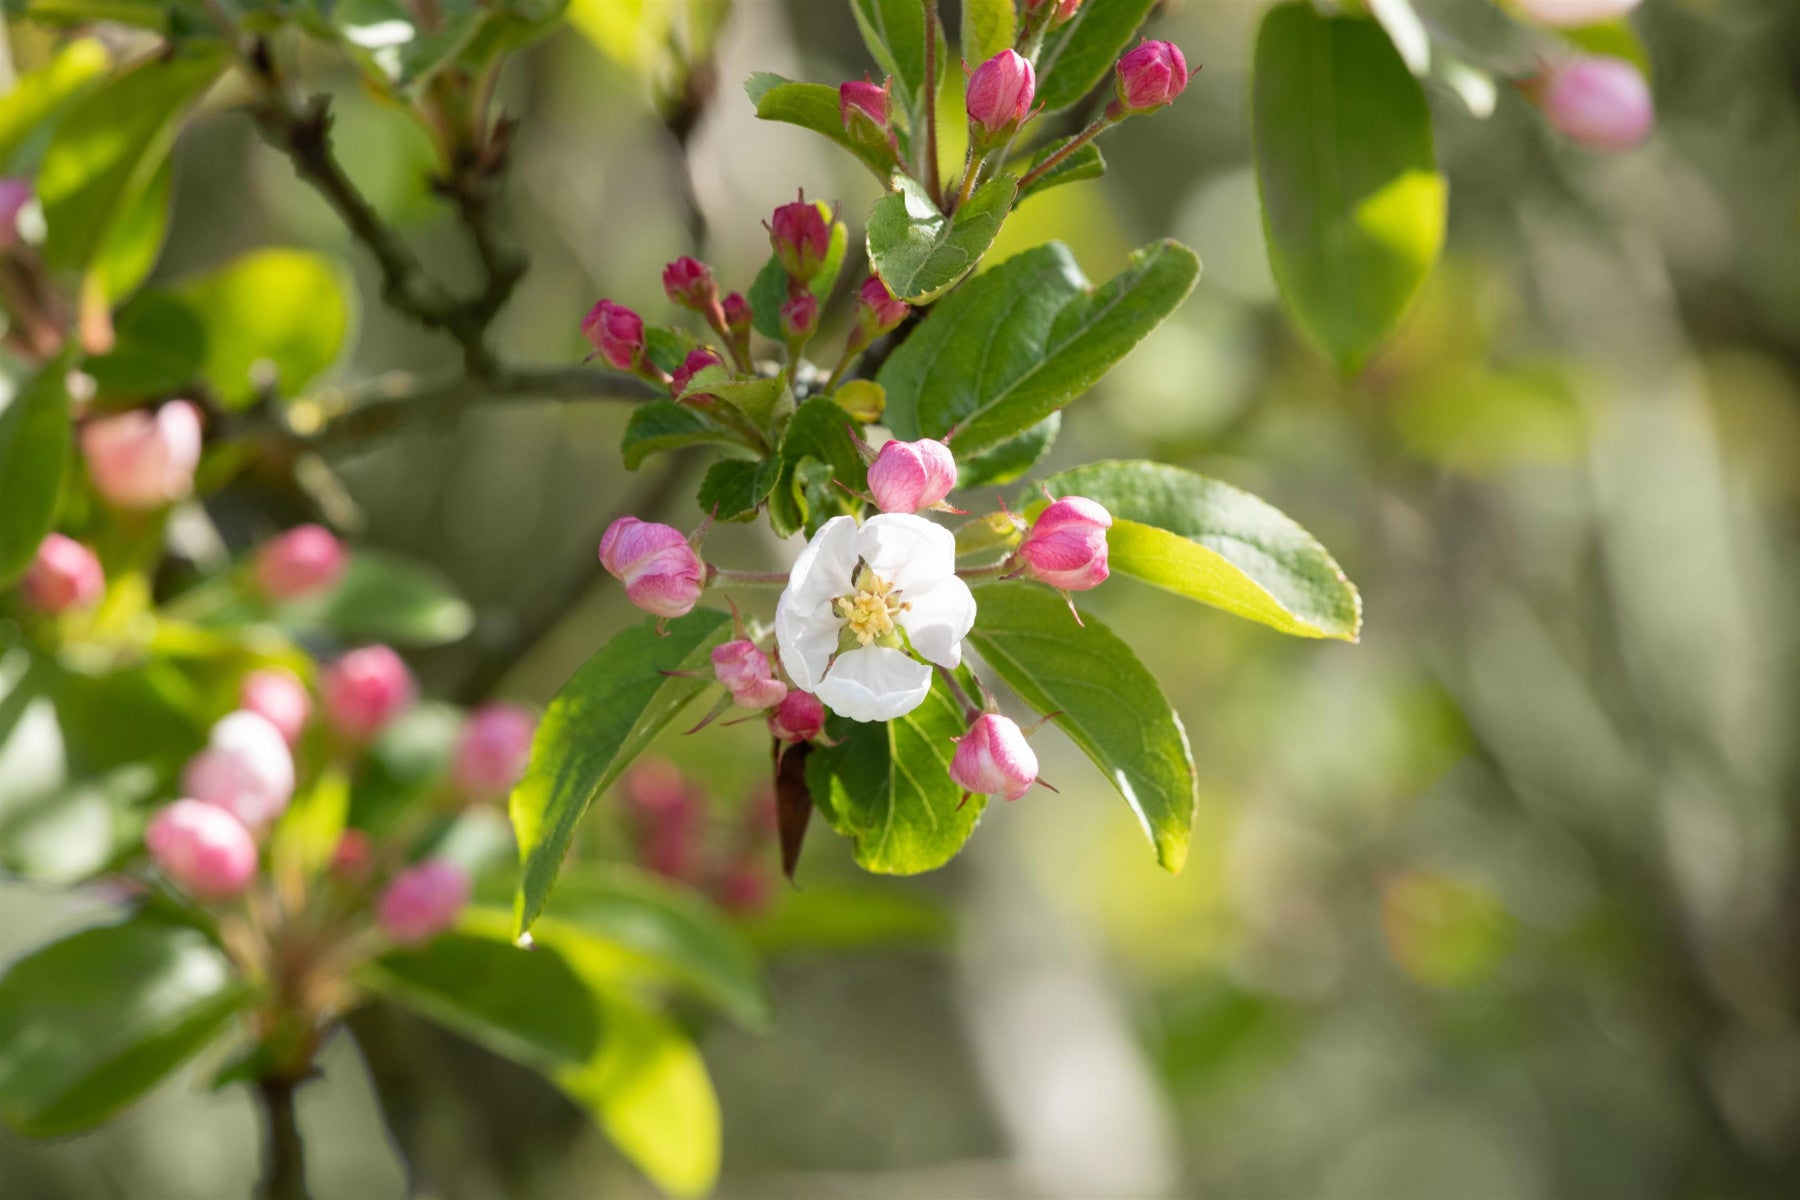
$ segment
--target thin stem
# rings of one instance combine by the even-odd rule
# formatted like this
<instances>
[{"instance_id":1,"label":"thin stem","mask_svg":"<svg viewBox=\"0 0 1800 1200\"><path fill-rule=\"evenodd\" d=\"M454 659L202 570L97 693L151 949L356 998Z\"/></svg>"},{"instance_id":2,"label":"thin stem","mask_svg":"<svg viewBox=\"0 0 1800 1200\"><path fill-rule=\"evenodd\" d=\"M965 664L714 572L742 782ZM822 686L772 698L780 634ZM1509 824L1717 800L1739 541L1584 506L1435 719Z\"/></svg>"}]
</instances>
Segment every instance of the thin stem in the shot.
<instances>
[{"instance_id":1,"label":"thin stem","mask_svg":"<svg viewBox=\"0 0 1800 1200\"><path fill-rule=\"evenodd\" d=\"M304 1144L298 1123L295 1102L296 1080L285 1077L265 1077L257 1080L256 1088L264 1118L264 1173L257 1193L265 1200L309 1200L310 1194L307 1186Z\"/></svg>"},{"instance_id":2,"label":"thin stem","mask_svg":"<svg viewBox=\"0 0 1800 1200\"><path fill-rule=\"evenodd\" d=\"M939 17L937 0L923 0L925 20L925 45L923 117L925 125L924 154L925 185L934 202L940 200L942 195L939 160L936 105L937 79L936 49L939 35Z\"/></svg>"},{"instance_id":3,"label":"thin stem","mask_svg":"<svg viewBox=\"0 0 1800 1200\"><path fill-rule=\"evenodd\" d=\"M786 571L774 572L756 572L714 567L711 571L708 582L709 586L722 587L785 587L790 580L790 573Z\"/></svg>"},{"instance_id":4,"label":"thin stem","mask_svg":"<svg viewBox=\"0 0 1800 1200\"><path fill-rule=\"evenodd\" d=\"M938 664L935 668L937 673L944 681L954 697L962 707L965 720L973 722L984 710L981 705L976 704L956 678L954 672Z\"/></svg>"},{"instance_id":5,"label":"thin stem","mask_svg":"<svg viewBox=\"0 0 1800 1200\"><path fill-rule=\"evenodd\" d=\"M1111 118L1103 115L1072 138L1062 147L1024 175L1019 181L1018 192L1022 193L1067 159L1082 146L1089 142L1113 122Z\"/></svg>"},{"instance_id":6,"label":"thin stem","mask_svg":"<svg viewBox=\"0 0 1800 1200\"><path fill-rule=\"evenodd\" d=\"M975 580L997 578L1007 574L1014 566L1014 555L1009 555L996 562L982 566L959 568L955 573L964 580Z\"/></svg>"},{"instance_id":7,"label":"thin stem","mask_svg":"<svg viewBox=\"0 0 1800 1200\"><path fill-rule=\"evenodd\" d=\"M986 161L986 154L977 155L972 145L965 164L963 176L957 196L947 211L953 213L967 202L974 189L980 172Z\"/></svg>"}]
</instances>

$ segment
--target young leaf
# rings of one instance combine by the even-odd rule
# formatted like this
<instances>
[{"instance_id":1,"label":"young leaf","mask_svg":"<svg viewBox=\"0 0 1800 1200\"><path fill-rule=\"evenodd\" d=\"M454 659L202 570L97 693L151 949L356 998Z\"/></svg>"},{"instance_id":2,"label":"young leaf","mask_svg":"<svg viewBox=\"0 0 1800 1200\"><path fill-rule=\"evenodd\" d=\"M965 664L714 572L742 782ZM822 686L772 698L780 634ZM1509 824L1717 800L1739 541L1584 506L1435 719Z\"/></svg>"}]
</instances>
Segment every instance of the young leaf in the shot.
<instances>
[{"instance_id":1,"label":"young leaf","mask_svg":"<svg viewBox=\"0 0 1800 1200\"><path fill-rule=\"evenodd\" d=\"M339 584L323 596L283 606L281 622L294 629L325 629L347 642L379 641L418 646L443 645L465 637L475 622L472 610L444 577L426 564L376 551L360 550L353 556Z\"/></svg>"},{"instance_id":2,"label":"young leaf","mask_svg":"<svg viewBox=\"0 0 1800 1200\"><path fill-rule=\"evenodd\" d=\"M794 125L820 133L855 155L882 179L886 179L892 164L888 157L866 147L849 137L842 122L837 88L823 84L792 81L772 72L756 72L746 81L745 88L759 118Z\"/></svg>"},{"instance_id":3,"label":"young leaf","mask_svg":"<svg viewBox=\"0 0 1800 1200\"><path fill-rule=\"evenodd\" d=\"M1037 180L1022 190L1019 195L1019 203L1028 197L1064 184L1101 177L1106 169L1104 157L1096 144L1090 142L1083 145ZM1056 153L1069 139L1063 139L1045 146L1032 158L1031 170Z\"/></svg>"},{"instance_id":4,"label":"young leaf","mask_svg":"<svg viewBox=\"0 0 1800 1200\"><path fill-rule=\"evenodd\" d=\"M625 467L633 471L650 455L701 443L730 443L739 440L733 433L698 411L669 401L653 400L640 405L631 413L622 441L621 450Z\"/></svg>"},{"instance_id":5,"label":"young leaf","mask_svg":"<svg viewBox=\"0 0 1800 1200\"><path fill-rule=\"evenodd\" d=\"M0 406L0 588L4 588L32 562L40 542L53 526L70 452L71 436L64 363L59 361L48 364Z\"/></svg>"},{"instance_id":6,"label":"young leaf","mask_svg":"<svg viewBox=\"0 0 1800 1200\"><path fill-rule=\"evenodd\" d=\"M986 586L977 591L977 620L968 641L995 673L1035 711L1058 714L1053 720L1082 749L1131 806L1155 848L1159 864L1176 873L1185 863L1197 798L1194 765L1185 729L1154 678L1122 640L1088 614L1079 625L1061 598L1046 588L1013 582Z\"/></svg>"},{"instance_id":7,"label":"young leaf","mask_svg":"<svg viewBox=\"0 0 1800 1200\"><path fill-rule=\"evenodd\" d=\"M759 429L768 425L777 405L788 390L788 373L785 367L773 377L758 376L748 379L734 379L725 367L709 366L695 373L682 393L682 399L703 395L712 395L734 407Z\"/></svg>"},{"instance_id":8,"label":"young leaf","mask_svg":"<svg viewBox=\"0 0 1800 1200\"><path fill-rule=\"evenodd\" d=\"M1081 495L1103 504L1116 520L1108 536L1110 568L1296 636L1357 640L1362 608L1359 595L1330 554L1300 526L1265 501L1220 482L1176 467L1145 461L1106 461L1077 468L1042 481L1051 496Z\"/></svg>"},{"instance_id":9,"label":"young leaf","mask_svg":"<svg viewBox=\"0 0 1800 1200\"><path fill-rule=\"evenodd\" d=\"M1037 61L1038 86L1035 99L1050 114L1073 105L1107 77L1139 26L1143 23L1156 0L1087 0L1068 23L1047 38Z\"/></svg>"},{"instance_id":10,"label":"young leaf","mask_svg":"<svg viewBox=\"0 0 1800 1200\"><path fill-rule=\"evenodd\" d=\"M527 773L511 795L510 814L520 850L523 871L515 904L519 931L524 932L542 912L579 818L593 801L644 748L709 682L709 654L730 630L728 614L703 608L668 622L666 635L659 636L656 620L648 620L621 633L588 660L553 699L537 730ZM663 674L677 670L703 672L695 679Z\"/></svg>"},{"instance_id":11,"label":"young leaf","mask_svg":"<svg viewBox=\"0 0 1800 1200\"><path fill-rule=\"evenodd\" d=\"M1446 182L1435 166L1429 114L1422 89L1381 28L1367 19L1320 16L1309 3L1295 2L1272 9L1263 20L1255 52L1253 108L1256 168L1271 263L1284 304L1300 327L1346 373L1356 372L1392 333L1416 297L1441 249L1445 224Z\"/></svg>"},{"instance_id":12,"label":"young leaf","mask_svg":"<svg viewBox=\"0 0 1800 1200\"><path fill-rule=\"evenodd\" d=\"M963 0L961 24L961 55L972 66L976 65L1014 45L1016 34L1016 14L1013 0Z\"/></svg>"},{"instance_id":13,"label":"young leaf","mask_svg":"<svg viewBox=\"0 0 1800 1200\"><path fill-rule=\"evenodd\" d=\"M1017 179L1003 172L984 184L951 217L944 216L923 186L908 176L896 174L893 181L894 190L877 202L868 219L867 246L870 262L896 296L913 304L929 303L970 272L997 235L1016 195Z\"/></svg>"},{"instance_id":14,"label":"young leaf","mask_svg":"<svg viewBox=\"0 0 1800 1200\"><path fill-rule=\"evenodd\" d=\"M306 250L272 249L249 253L204 276L184 282L176 291L202 319L206 330L205 377L222 403L232 409L247 407L258 397L258 372L272 369L275 394L290 399L335 363L353 322L354 301L342 269L329 258Z\"/></svg>"},{"instance_id":15,"label":"young leaf","mask_svg":"<svg viewBox=\"0 0 1800 1200\"><path fill-rule=\"evenodd\" d=\"M783 464L777 457L760 461L725 459L714 463L708 470L700 486L697 499L699 507L719 522L752 519L758 508L768 497L779 478Z\"/></svg>"}]
</instances>

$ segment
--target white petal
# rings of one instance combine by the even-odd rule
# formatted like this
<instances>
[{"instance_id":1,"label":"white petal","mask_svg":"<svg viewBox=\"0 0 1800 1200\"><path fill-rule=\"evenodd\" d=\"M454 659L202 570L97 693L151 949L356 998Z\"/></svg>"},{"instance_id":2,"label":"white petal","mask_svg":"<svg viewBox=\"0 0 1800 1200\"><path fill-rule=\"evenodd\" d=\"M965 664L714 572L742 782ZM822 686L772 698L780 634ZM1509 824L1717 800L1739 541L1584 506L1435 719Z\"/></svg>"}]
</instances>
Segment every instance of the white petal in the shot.
<instances>
[{"instance_id":1,"label":"white petal","mask_svg":"<svg viewBox=\"0 0 1800 1200\"><path fill-rule=\"evenodd\" d=\"M844 516L831 519L822 526L799 556L790 572L789 583L780 602L797 601L804 610L832 597L849 593L852 589L852 576L856 566L858 530L854 518Z\"/></svg>"},{"instance_id":2,"label":"white petal","mask_svg":"<svg viewBox=\"0 0 1800 1200\"><path fill-rule=\"evenodd\" d=\"M905 599L911 607L899 616L898 623L903 626L914 649L932 662L948 668L955 668L961 662L961 642L972 626L976 613L976 605L970 589L961 578L952 575L931 586L921 589L907 589Z\"/></svg>"},{"instance_id":3,"label":"white petal","mask_svg":"<svg viewBox=\"0 0 1800 1200\"><path fill-rule=\"evenodd\" d=\"M839 715L858 721L886 721L909 713L923 702L930 690L932 669L893 648L870 646L848 651L840 656L813 692L822 702Z\"/></svg>"},{"instance_id":4,"label":"white petal","mask_svg":"<svg viewBox=\"0 0 1800 1200\"><path fill-rule=\"evenodd\" d=\"M782 665L801 690L812 691L825 672L832 654L836 650L843 621L832 612L830 599L810 608L802 609L785 594L777 610L775 628Z\"/></svg>"},{"instance_id":5,"label":"white petal","mask_svg":"<svg viewBox=\"0 0 1800 1200\"><path fill-rule=\"evenodd\" d=\"M955 537L949 530L924 518L908 514L881 514L868 520L857 533L856 550L878 576L904 591L914 588L923 588L955 573Z\"/></svg>"}]
</instances>

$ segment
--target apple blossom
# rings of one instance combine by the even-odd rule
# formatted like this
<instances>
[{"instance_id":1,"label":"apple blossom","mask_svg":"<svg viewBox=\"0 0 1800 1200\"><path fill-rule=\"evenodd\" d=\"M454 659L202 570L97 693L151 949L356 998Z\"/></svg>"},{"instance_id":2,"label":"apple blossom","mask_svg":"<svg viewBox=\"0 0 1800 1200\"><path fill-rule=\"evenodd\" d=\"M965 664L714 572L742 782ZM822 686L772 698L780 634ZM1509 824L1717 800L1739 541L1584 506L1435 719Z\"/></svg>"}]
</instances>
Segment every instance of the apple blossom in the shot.
<instances>
[{"instance_id":1,"label":"apple blossom","mask_svg":"<svg viewBox=\"0 0 1800 1200\"><path fill-rule=\"evenodd\" d=\"M912 442L890 440L883 445L868 469L869 490L878 507L886 513L914 513L940 504L956 485L957 467L949 447L941 441L927 438Z\"/></svg>"},{"instance_id":2,"label":"apple blossom","mask_svg":"<svg viewBox=\"0 0 1800 1200\"><path fill-rule=\"evenodd\" d=\"M1001 796L1010 801L1021 797L1036 780L1038 768L1037 759L1020 727L1011 719L996 713L984 713L976 718L965 735L957 741L949 771L952 781L970 793Z\"/></svg>"},{"instance_id":3,"label":"apple blossom","mask_svg":"<svg viewBox=\"0 0 1800 1200\"><path fill-rule=\"evenodd\" d=\"M156 864L169 878L196 897L207 900L227 900L243 892L255 874L259 854L251 833L235 815L223 808L186 797L163 808L154 815L145 830L145 844Z\"/></svg>"},{"instance_id":4,"label":"apple blossom","mask_svg":"<svg viewBox=\"0 0 1800 1200\"><path fill-rule=\"evenodd\" d=\"M346 653L322 673L320 687L325 713L332 726L345 735L358 740L369 740L410 705L414 697L413 682L405 663L395 651L384 645L370 645Z\"/></svg>"},{"instance_id":5,"label":"apple blossom","mask_svg":"<svg viewBox=\"0 0 1800 1200\"><path fill-rule=\"evenodd\" d=\"M93 605L99 600L105 589L104 573L98 558L88 546L54 531L43 538L20 583L21 592L28 605L42 612L53 614Z\"/></svg>"},{"instance_id":6,"label":"apple blossom","mask_svg":"<svg viewBox=\"0 0 1800 1200\"><path fill-rule=\"evenodd\" d=\"M174 400L152 411L140 409L90 420L81 430L80 445L95 487L106 501L125 509L154 509L183 498L190 492L201 452L202 434L199 410L186 400Z\"/></svg>"},{"instance_id":7,"label":"apple blossom","mask_svg":"<svg viewBox=\"0 0 1800 1200\"><path fill-rule=\"evenodd\" d=\"M266 595L279 600L293 600L327 589L340 579L347 565L347 554L339 540L328 530L316 524L303 524L281 534L262 547L256 556L255 573L258 585Z\"/></svg>"},{"instance_id":8,"label":"apple blossom","mask_svg":"<svg viewBox=\"0 0 1800 1200\"><path fill-rule=\"evenodd\" d=\"M741 638L716 646L710 654L716 678L731 694L735 704L746 709L766 709L781 703L788 693L786 685L774 676L769 659L765 652L747 638Z\"/></svg>"},{"instance_id":9,"label":"apple blossom","mask_svg":"<svg viewBox=\"0 0 1800 1200\"><path fill-rule=\"evenodd\" d=\"M1099 586L1109 575L1106 530L1113 522L1105 507L1085 497L1069 496L1058 499L1041 512L1017 550L1027 576L1063 591L1085 591Z\"/></svg>"},{"instance_id":10,"label":"apple blossom","mask_svg":"<svg viewBox=\"0 0 1800 1200\"><path fill-rule=\"evenodd\" d=\"M681 617L693 609L705 584L707 570L685 535L668 525L645 522L629 515L615 520L604 533L599 548L599 559L606 570L625 584L628 598L639 608L665 618Z\"/></svg>"},{"instance_id":11,"label":"apple blossom","mask_svg":"<svg viewBox=\"0 0 1800 1200\"><path fill-rule=\"evenodd\" d=\"M183 773L183 790L194 800L228 810L252 831L266 828L287 806L295 791L295 769L292 753L280 729L263 715L239 709L218 721L211 729L206 747L188 761Z\"/></svg>"},{"instance_id":12,"label":"apple blossom","mask_svg":"<svg viewBox=\"0 0 1800 1200\"><path fill-rule=\"evenodd\" d=\"M443 859L431 859L409 868L397 876L382 894L377 906L377 919L389 938L402 945L416 945L427 941L451 927L470 896L471 884L468 874L458 865Z\"/></svg>"},{"instance_id":13,"label":"apple blossom","mask_svg":"<svg viewBox=\"0 0 1800 1200\"><path fill-rule=\"evenodd\" d=\"M264 717L279 731L290 746L296 743L311 715L312 700L304 684L289 671L278 669L264 669L247 674L240 687L239 704L241 709Z\"/></svg>"}]
</instances>

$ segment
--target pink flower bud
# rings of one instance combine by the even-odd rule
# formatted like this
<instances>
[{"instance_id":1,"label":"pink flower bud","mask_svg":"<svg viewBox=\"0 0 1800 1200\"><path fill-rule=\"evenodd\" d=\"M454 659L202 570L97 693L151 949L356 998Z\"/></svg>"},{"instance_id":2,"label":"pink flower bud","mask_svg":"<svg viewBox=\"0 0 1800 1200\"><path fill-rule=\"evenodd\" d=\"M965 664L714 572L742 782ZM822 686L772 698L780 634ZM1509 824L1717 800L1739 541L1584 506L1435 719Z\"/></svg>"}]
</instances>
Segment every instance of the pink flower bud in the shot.
<instances>
[{"instance_id":1,"label":"pink flower bud","mask_svg":"<svg viewBox=\"0 0 1800 1200\"><path fill-rule=\"evenodd\" d=\"M530 711L517 705L494 703L475 709L465 726L453 760L451 778L455 786L466 794L478 797L503 795L511 790L522 776L528 763L538 718Z\"/></svg>"},{"instance_id":2,"label":"pink flower bud","mask_svg":"<svg viewBox=\"0 0 1800 1200\"><path fill-rule=\"evenodd\" d=\"M202 433L199 411L188 401L178 400L164 404L153 413L142 409L91 420L81 430L81 446L95 488L108 502L125 509L153 509L183 498L190 492L201 452Z\"/></svg>"},{"instance_id":3,"label":"pink flower bud","mask_svg":"<svg viewBox=\"0 0 1800 1200\"><path fill-rule=\"evenodd\" d=\"M718 299L718 289L710 268L705 264L689 256L683 256L665 265L661 279L666 293L674 304L705 314Z\"/></svg>"},{"instance_id":4,"label":"pink flower bud","mask_svg":"<svg viewBox=\"0 0 1800 1200\"><path fill-rule=\"evenodd\" d=\"M970 793L1001 796L1010 801L1021 797L1036 780L1038 768L1037 759L1019 726L1009 718L995 713L984 713L974 721L966 735L958 740L949 771L952 781Z\"/></svg>"},{"instance_id":5,"label":"pink flower bud","mask_svg":"<svg viewBox=\"0 0 1800 1200\"><path fill-rule=\"evenodd\" d=\"M291 747L296 742L310 718L312 706L311 697L303 683L290 672L278 669L266 669L253 672L245 677L240 690L240 709L260 715L276 728Z\"/></svg>"},{"instance_id":6,"label":"pink flower bud","mask_svg":"<svg viewBox=\"0 0 1800 1200\"><path fill-rule=\"evenodd\" d=\"M708 367L723 365L721 357L709 347L701 346L690 351L682 363L671 376L669 387L672 398L679 399L692 380L693 376ZM689 398L690 403L701 400L713 400L709 395L701 394Z\"/></svg>"},{"instance_id":7,"label":"pink flower bud","mask_svg":"<svg viewBox=\"0 0 1800 1200\"><path fill-rule=\"evenodd\" d=\"M243 823L228 810L191 799L180 799L156 812L145 830L145 843L155 863L170 879L198 898L217 901L235 897L245 890L257 870L258 852L254 839Z\"/></svg>"},{"instance_id":8,"label":"pink flower bud","mask_svg":"<svg viewBox=\"0 0 1800 1200\"><path fill-rule=\"evenodd\" d=\"M263 715L240 709L224 717L213 726L206 747L187 762L183 775L183 791L195 800L227 810L251 830L262 831L285 810L295 791L295 771L292 753L280 729Z\"/></svg>"},{"instance_id":9,"label":"pink flower bud","mask_svg":"<svg viewBox=\"0 0 1800 1200\"><path fill-rule=\"evenodd\" d=\"M1642 0L1513 0L1513 4L1525 17L1544 25L1562 28L1580 27L1620 18L1636 8Z\"/></svg>"},{"instance_id":10,"label":"pink flower bud","mask_svg":"<svg viewBox=\"0 0 1800 1200\"><path fill-rule=\"evenodd\" d=\"M371 739L412 703L414 696L413 682L405 663L395 651L384 645L370 645L348 652L322 673L320 689L327 720L342 734L359 741Z\"/></svg>"},{"instance_id":11,"label":"pink flower bud","mask_svg":"<svg viewBox=\"0 0 1800 1200\"><path fill-rule=\"evenodd\" d=\"M706 568L684 534L668 525L644 522L628 515L613 522L604 533L599 548L599 560L607 571L625 584L628 597L635 606L664 618L680 617L693 609L706 582Z\"/></svg>"},{"instance_id":12,"label":"pink flower bud","mask_svg":"<svg viewBox=\"0 0 1800 1200\"><path fill-rule=\"evenodd\" d=\"M910 306L895 297L878 275L871 274L859 288L857 318L859 332L865 342L898 327L910 311Z\"/></svg>"},{"instance_id":13,"label":"pink flower bud","mask_svg":"<svg viewBox=\"0 0 1800 1200\"><path fill-rule=\"evenodd\" d=\"M1007 48L983 63L971 75L966 92L966 106L975 139L980 144L991 145L1011 135L1029 114L1035 93L1035 76L1031 63L1013 50Z\"/></svg>"},{"instance_id":14,"label":"pink flower bud","mask_svg":"<svg viewBox=\"0 0 1800 1200\"><path fill-rule=\"evenodd\" d=\"M863 81L847 81L839 85L839 112L844 129L856 139L874 145L894 143L891 122L891 78L877 86L865 76Z\"/></svg>"},{"instance_id":15,"label":"pink flower bud","mask_svg":"<svg viewBox=\"0 0 1800 1200\"><path fill-rule=\"evenodd\" d=\"M348 557L344 547L332 533L317 524L305 524L287 531L267 543L256 556L255 571L258 584L265 595L278 600L293 600L328 589L340 579L347 565Z\"/></svg>"},{"instance_id":16,"label":"pink flower bud","mask_svg":"<svg viewBox=\"0 0 1800 1200\"><path fill-rule=\"evenodd\" d=\"M463 868L443 859L432 859L420 863L402 872L390 883L378 902L377 917L380 926L391 940L402 945L419 945L449 929L470 897L472 883Z\"/></svg>"},{"instance_id":17,"label":"pink flower bud","mask_svg":"<svg viewBox=\"0 0 1800 1200\"><path fill-rule=\"evenodd\" d=\"M811 291L800 291L783 302L779 310L780 322L784 337L790 340L809 336L816 328L819 310L818 298Z\"/></svg>"},{"instance_id":18,"label":"pink flower bud","mask_svg":"<svg viewBox=\"0 0 1800 1200\"><path fill-rule=\"evenodd\" d=\"M1090 590L1109 577L1106 530L1113 523L1108 511L1096 502L1076 495L1057 499L1039 515L1017 551L1026 564L1026 573L1032 578L1064 591Z\"/></svg>"},{"instance_id":19,"label":"pink flower bud","mask_svg":"<svg viewBox=\"0 0 1800 1200\"><path fill-rule=\"evenodd\" d=\"M1118 104L1125 113L1144 113L1171 103L1187 86L1190 74L1180 49L1170 42L1151 40L1142 43L1122 56L1116 66L1116 91Z\"/></svg>"},{"instance_id":20,"label":"pink flower bud","mask_svg":"<svg viewBox=\"0 0 1800 1200\"><path fill-rule=\"evenodd\" d=\"M771 245L787 274L799 283L807 283L819 272L829 251L831 239L831 225L816 203L806 201L802 192L800 198L775 210L769 226Z\"/></svg>"},{"instance_id":21,"label":"pink flower bud","mask_svg":"<svg viewBox=\"0 0 1800 1200\"><path fill-rule=\"evenodd\" d=\"M773 895L773 879L767 866L759 856L740 855L729 862L719 874L713 885L713 893L718 904L728 913L735 916L749 916L761 911L767 907Z\"/></svg>"},{"instance_id":22,"label":"pink flower bud","mask_svg":"<svg viewBox=\"0 0 1800 1200\"><path fill-rule=\"evenodd\" d=\"M693 788L674 765L660 758L643 759L624 776L625 801L639 864L669 879L695 881L701 876L701 834L704 815L704 797Z\"/></svg>"},{"instance_id":23,"label":"pink flower bud","mask_svg":"<svg viewBox=\"0 0 1800 1200\"><path fill-rule=\"evenodd\" d=\"M582 324L583 335L608 365L623 371L634 371L641 365L645 349L644 326L642 319L631 309L603 299L590 310Z\"/></svg>"},{"instance_id":24,"label":"pink flower bud","mask_svg":"<svg viewBox=\"0 0 1800 1200\"><path fill-rule=\"evenodd\" d=\"M359 882L367 878L373 864L374 848L368 833L358 829L348 828L340 832L330 863L330 871L340 879L351 882Z\"/></svg>"},{"instance_id":25,"label":"pink flower bud","mask_svg":"<svg viewBox=\"0 0 1800 1200\"><path fill-rule=\"evenodd\" d=\"M1549 124L1562 133L1593 148L1605 150L1628 150L1646 141L1654 126L1654 106L1648 84L1635 66L1621 59L1604 56L1576 58L1553 68L1541 83L1537 98Z\"/></svg>"},{"instance_id":26,"label":"pink flower bud","mask_svg":"<svg viewBox=\"0 0 1800 1200\"><path fill-rule=\"evenodd\" d=\"M722 311L727 328L735 335L744 336L748 334L752 326L752 308L740 292L731 292L722 300Z\"/></svg>"},{"instance_id":27,"label":"pink flower bud","mask_svg":"<svg viewBox=\"0 0 1800 1200\"><path fill-rule=\"evenodd\" d=\"M749 639L737 639L714 648L710 655L717 680L732 694L734 704L747 709L767 709L780 703L788 693L786 685L774 676L769 657Z\"/></svg>"},{"instance_id":28,"label":"pink flower bud","mask_svg":"<svg viewBox=\"0 0 1800 1200\"><path fill-rule=\"evenodd\" d=\"M23 178L5 177L0 179L0 252L10 249L21 241L18 223L19 214L30 202L34 194L31 181Z\"/></svg>"},{"instance_id":29,"label":"pink flower bud","mask_svg":"<svg viewBox=\"0 0 1800 1200\"><path fill-rule=\"evenodd\" d=\"M922 439L914 442L891 440L883 445L868 469L868 486L877 506L884 512L915 513L940 503L956 485L957 467L949 446L935 439Z\"/></svg>"},{"instance_id":30,"label":"pink flower bud","mask_svg":"<svg viewBox=\"0 0 1800 1200\"><path fill-rule=\"evenodd\" d=\"M814 695L791 688L787 695L769 716L768 723L771 732L777 739L792 743L807 742L819 736L824 727L825 715L823 704Z\"/></svg>"},{"instance_id":31,"label":"pink flower bud","mask_svg":"<svg viewBox=\"0 0 1800 1200\"><path fill-rule=\"evenodd\" d=\"M53 614L94 605L103 594L105 585L103 569L96 555L85 545L58 533L49 533L41 542L20 583L21 591L26 602L38 611Z\"/></svg>"}]
</instances>

